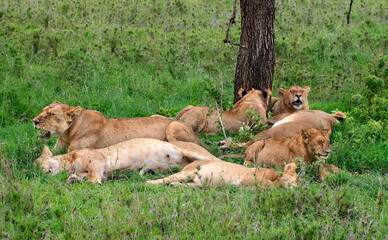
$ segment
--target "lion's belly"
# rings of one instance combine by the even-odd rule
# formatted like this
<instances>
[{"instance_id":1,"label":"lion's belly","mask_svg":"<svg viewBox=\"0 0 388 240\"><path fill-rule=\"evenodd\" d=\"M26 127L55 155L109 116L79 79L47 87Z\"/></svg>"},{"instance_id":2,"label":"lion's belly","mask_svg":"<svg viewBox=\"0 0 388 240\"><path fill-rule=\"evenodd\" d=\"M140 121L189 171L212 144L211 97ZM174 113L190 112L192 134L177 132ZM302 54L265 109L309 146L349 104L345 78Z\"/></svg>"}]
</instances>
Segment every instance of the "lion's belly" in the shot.
<instances>
[{"instance_id":1,"label":"lion's belly","mask_svg":"<svg viewBox=\"0 0 388 240\"><path fill-rule=\"evenodd\" d=\"M107 159L105 170L107 173L116 170L123 170L127 169L136 170L145 166L148 169L152 169L161 171L165 171L171 167L180 165L183 160L183 155L170 144L165 142L154 139L149 139L137 138L109 147L109 151L106 155Z\"/></svg>"}]
</instances>

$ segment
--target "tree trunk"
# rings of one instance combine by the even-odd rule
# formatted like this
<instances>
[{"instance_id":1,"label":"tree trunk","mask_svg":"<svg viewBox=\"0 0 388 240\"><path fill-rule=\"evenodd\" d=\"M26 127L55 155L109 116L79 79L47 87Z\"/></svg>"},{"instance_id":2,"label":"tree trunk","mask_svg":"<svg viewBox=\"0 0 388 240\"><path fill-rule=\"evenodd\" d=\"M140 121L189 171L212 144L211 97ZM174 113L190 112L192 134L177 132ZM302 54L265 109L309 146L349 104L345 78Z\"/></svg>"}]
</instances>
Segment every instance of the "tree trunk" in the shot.
<instances>
[{"instance_id":1,"label":"tree trunk","mask_svg":"<svg viewBox=\"0 0 388 240\"><path fill-rule=\"evenodd\" d=\"M272 89L273 76L275 60L274 37L275 4L274 0L240 0L241 16L241 30L239 54L238 56L235 75L234 102L237 102L240 98L238 92L240 88L242 88L247 91L253 88L258 89L262 91L266 89Z\"/></svg>"}]
</instances>

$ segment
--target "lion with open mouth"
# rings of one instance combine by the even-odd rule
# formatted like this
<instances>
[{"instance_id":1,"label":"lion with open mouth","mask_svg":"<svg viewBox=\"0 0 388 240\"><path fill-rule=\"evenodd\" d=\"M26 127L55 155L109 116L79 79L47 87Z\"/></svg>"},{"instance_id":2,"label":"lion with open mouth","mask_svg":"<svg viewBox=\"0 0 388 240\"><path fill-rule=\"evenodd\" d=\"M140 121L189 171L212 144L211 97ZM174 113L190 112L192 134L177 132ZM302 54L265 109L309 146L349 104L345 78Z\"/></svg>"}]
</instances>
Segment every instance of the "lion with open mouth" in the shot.
<instances>
[{"instance_id":1,"label":"lion with open mouth","mask_svg":"<svg viewBox=\"0 0 388 240\"><path fill-rule=\"evenodd\" d=\"M278 101L274 104L273 109L273 115L276 115L284 113L292 113L301 110L309 110L308 98L308 94L311 88L307 86L302 88L303 87L295 86L291 86L291 87L287 89L279 88L278 91L280 97Z\"/></svg>"},{"instance_id":2,"label":"lion with open mouth","mask_svg":"<svg viewBox=\"0 0 388 240\"><path fill-rule=\"evenodd\" d=\"M33 123L34 127L42 132L41 138L49 138L53 136L58 136L57 142L54 149L68 149L69 151L85 147L98 149L105 147L127 140L135 138L152 138L167 141L179 141L192 142L204 146L204 144L195 134L189 125L180 121L163 117L146 117L113 119L108 119L100 112L67 105L59 102L54 102L44 108L40 114L33 119Z\"/></svg>"}]
</instances>

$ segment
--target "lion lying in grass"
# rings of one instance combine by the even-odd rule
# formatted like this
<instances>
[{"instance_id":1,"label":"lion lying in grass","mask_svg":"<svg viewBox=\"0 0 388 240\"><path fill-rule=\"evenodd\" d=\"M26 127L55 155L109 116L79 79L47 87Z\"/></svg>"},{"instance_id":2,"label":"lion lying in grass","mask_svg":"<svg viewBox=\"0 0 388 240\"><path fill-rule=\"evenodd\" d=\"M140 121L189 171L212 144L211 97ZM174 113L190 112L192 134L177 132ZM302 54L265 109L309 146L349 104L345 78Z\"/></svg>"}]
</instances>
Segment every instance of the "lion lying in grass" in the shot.
<instances>
[{"instance_id":1,"label":"lion lying in grass","mask_svg":"<svg viewBox=\"0 0 388 240\"><path fill-rule=\"evenodd\" d=\"M272 118L267 121L268 124L274 124L271 128L260 133L255 136L254 139L282 138L290 138L297 134L301 134L302 130L307 130L313 128L327 129L331 129L334 124L341 120L345 119L346 115L341 112L337 112L334 114L329 114L325 112L318 110L302 110L291 114L287 113L281 114L276 116Z\"/></svg>"},{"instance_id":2,"label":"lion lying in grass","mask_svg":"<svg viewBox=\"0 0 388 240\"><path fill-rule=\"evenodd\" d=\"M236 185L252 186L257 184L263 187L282 186L296 186L299 181L299 177L295 171L297 167L295 163L288 164L284 169L283 176L279 176L279 174L273 170L266 168L250 168L237 164L221 161L196 161L184 167L180 172L162 179L147 181L148 184L167 184L179 182L186 182L193 186L213 185L221 183Z\"/></svg>"},{"instance_id":3,"label":"lion lying in grass","mask_svg":"<svg viewBox=\"0 0 388 240\"><path fill-rule=\"evenodd\" d=\"M193 143L187 142L176 142L176 145L155 139L145 138L136 138L108 147L100 149L94 149L84 148L72 151L63 155L53 156L48 147L44 146L42 155L35 161L43 168L44 172L54 175L64 170L74 175L69 177L68 181L83 180L83 177L87 177L89 181L99 183L105 175L109 175L116 170L120 170L124 171L128 169L135 170L142 168L141 174L151 170L165 171L175 166L183 166L196 160L206 160L221 161L201 147Z\"/></svg>"},{"instance_id":4,"label":"lion lying in grass","mask_svg":"<svg viewBox=\"0 0 388 240\"><path fill-rule=\"evenodd\" d=\"M68 149L69 151L85 147L98 149L105 147L127 140L135 138L151 138L170 141L183 141L192 142L203 145L202 141L196 136L189 125L179 121L162 117L145 117L121 119L107 119L100 112L71 106L58 102L54 102L43 109L41 113L32 120L35 128L44 132L43 137L49 138L54 135L58 135L58 139L54 149Z\"/></svg>"},{"instance_id":5,"label":"lion lying in grass","mask_svg":"<svg viewBox=\"0 0 388 240\"><path fill-rule=\"evenodd\" d=\"M242 123L252 125L251 120L247 115L246 111L251 109L261 116L262 121L265 123L267 119L266 114L266 110L272 94L270 88L263 92L259 90L251 89L244 97L234 104L234 108L227 111L222 111L221 115L225 130L228 130L232 133L237 133L240 128ZM204 106L195 107L190 105L183 109L177 114L176 119L181 120L189 124L195 132L201 132L207 134L216 134L220 131L219 127L218 112L212 108L209 113L209 108Z\"/></svg>"},{"instance_id":6,"label":"lion lying in grass","mask_svg":"<svg viewBox=\"0 0 388 240\"><path fill-rule=\"evenodd\" d=\"M310 90L311 89L307 86L303 88L298 86L291 86L290 88L286 89L280 88L278 89L279 97L279 98L276 102L273 107L273 115L276 115L284 113L292 113L301 110L309 110L308 98L308 94Z\"/></svg>"},{"instance_id":7,"label":"lion lying in grass","mask_svg":"<svg viewBox=\"0 0 388 240\"><path fill-rule=\"evenodd\" d=\"M294 135L291 139L279 138L274 138L257 141L246 149L244 166L245 165L253 163L262 166L267 166L272 167L279 166L283 166L299 158L303 159L306 165L310 165L315 162L316 162L317 158L323 159L327 159L331 151L329 144L331 143L329 137L332 130L321 130L312 128L308 130L302 130L301 134ZM320 170L321 179L323 178L331 172L337 172L341 169L331 164L323 164Z\"/></svg>"}]
</instances>

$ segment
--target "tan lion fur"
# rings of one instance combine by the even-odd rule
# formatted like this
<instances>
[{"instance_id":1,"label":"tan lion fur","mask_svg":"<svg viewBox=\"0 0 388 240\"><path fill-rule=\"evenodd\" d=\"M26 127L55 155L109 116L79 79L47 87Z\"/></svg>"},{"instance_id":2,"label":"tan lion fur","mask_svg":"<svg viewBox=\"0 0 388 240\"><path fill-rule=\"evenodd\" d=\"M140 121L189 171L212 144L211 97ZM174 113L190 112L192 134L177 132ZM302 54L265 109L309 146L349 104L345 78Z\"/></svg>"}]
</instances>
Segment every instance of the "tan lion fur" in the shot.
<instances>
[{"instance_id":1,"label":"tan lion fur","mask_svg":"<svg viewBox=\"0 0 388 240\"><path fill-rule=\"evenodd\" d=\"M271 95L271 90L267 89L264 94L259 90L252 89L244 96L240 100L234 104L234 108L227 111L222 111L221 114L224 128L232 133L237 133L240 128L242 123L253 124L247 116L246 111L251 109L261 116L262 121L265 123L267 119L266 115L266 111ZM214 109L210 109L205 106L200 106L196 107L190 105L183 109L177 114L176 119L181 120L189 124L195 132L201 132L207 134L215 134L220 131L219 127L218 112Z\"/></svg>"},{"instance_id":2,"label":"tan lion fur","mask_svg":"<svg viewBox=\"0 0 388 240\"><path fill-rule=\"evenodd\" d=\"M313 128L308 130L302 130L301 134L294 135L291 139L281 138L274 138L263 140L259 140L247 148L245 154L245 164L254 163L263 166L263 165L272 167L277 166L282 166L298 158L302 158L305 163L310 164L316 161L316 156L322 159L326 159L330 155L331 150L329 145L330 141L329 137L331 132L330 130L321 130Z\"/></svg>"},{"instance_id":3,"label":"tan lion fur","mask_svg":"<svg viewBox=\"0 0 388 240\"><path fill-rule=\"evenodd\" d=\"M189 125L182 122L160 116L116 119L109 119L105 117L100 112L71 106L58 102L54 102L43 109L41 113L33 119L34 127L42 131L47 132L46 136L49 137L53 135L57 135L58 139L54 149L64 149L68 148L69 151L85 147L92 148L102 148L108 146L127 140L140 137L171 141L188 141L203 145L202 141L197 137Z\"/></svg>"},{"instance_id":4,"label":"tan lion fur","mask_svg":"<svg viewBox=\"0 0 388 240\"><path fill-rule=\"evenodd\" d=\"M184 167L180 172L164 178L146 182L149 184L167 184L179 182L187 182L192 186L215 185L221 183L236 185L252 186L257 184L262 187L283 186L296 186L299 181L299 177L296 173L296 164L292 163L286 166L282 177L274 170L266 168L249 168L241 165L223 161L196 161Z\"/></svg>"},{"instance_id":5,"label":"tan lion fur","mask_svg":"<svg viewBox=\"0 0 388 240\"><path fill-rule=\"evenodd\" d=\"M325 129L331 129L334 124L341 120L345 119L346 115L342 112L338 112L334 114L329 114L325 112L318 110L302 110L291 114L290 113L286 113L278 115L272 118L267 121L268 124L274 124L271 128L260 133L255 136L254 139L282 138L292 138L294 135L299 134L304 130L307 130L312 128Z\"/></svg>"},{"instance_id":6,"label":"tan lion fur","mask_svg":"<svg viewBox=\"0 0 388 240\"><path fill-rule=\"evenodd\" d=\"M303 161L308 166L317 161L317 157L323 159L327 159L331 151L330 146L330 141L329 137L332 130L321 130L312 128L308 130L302 130L301 134L294 135L291 139L279 138L274 138L257 141L246 149L244 165L253 164L272 167L279 166L283 166L299 159L303 159ZM330 173L328 172L337 172L341 169L331 164L323 164L319 171L320 175L322 179Z\"/></svg>"},{"instance_id":7,"label":"tan lion fur","mask_svg":"<svg viewBox=\"0 0 388 240\"><path fill-rule=\"evenodd\" d=\"M278 91L280 97L279 98L276 102L273 107L273 114L274 116L279 114L286 113L292 113L301 110L309 110L308 98L308 94L311 88L307 86L303 88L298 86L292 86L287 89L279 88Z\"/></svg>"},{"instance_id":8,"label":"tan lion fur","mask_svg":"<svg viewBox=\"0 0 388 240\"><path fill-rule=\"evenodd\" d=\"M109 147L98 149L93 149L85 148L74 150L66 154L54 156L46 145L43 149L43 154L35 161L42 167L45 172L50 172L53 176L63 170L75 175L70 176L69 181L80 180L85 176L92 182L101 183L102 178L107 175L109 176L113 171L118 170L124 171L128 169L135 170L142 168L141 173L151 170L165 171L175 166L184 166L196 160L206 160L221 161L196 144L188 142L176 142L173 144L155 139L145 138L135 138Z\"/></svg>"}]
</instances>

